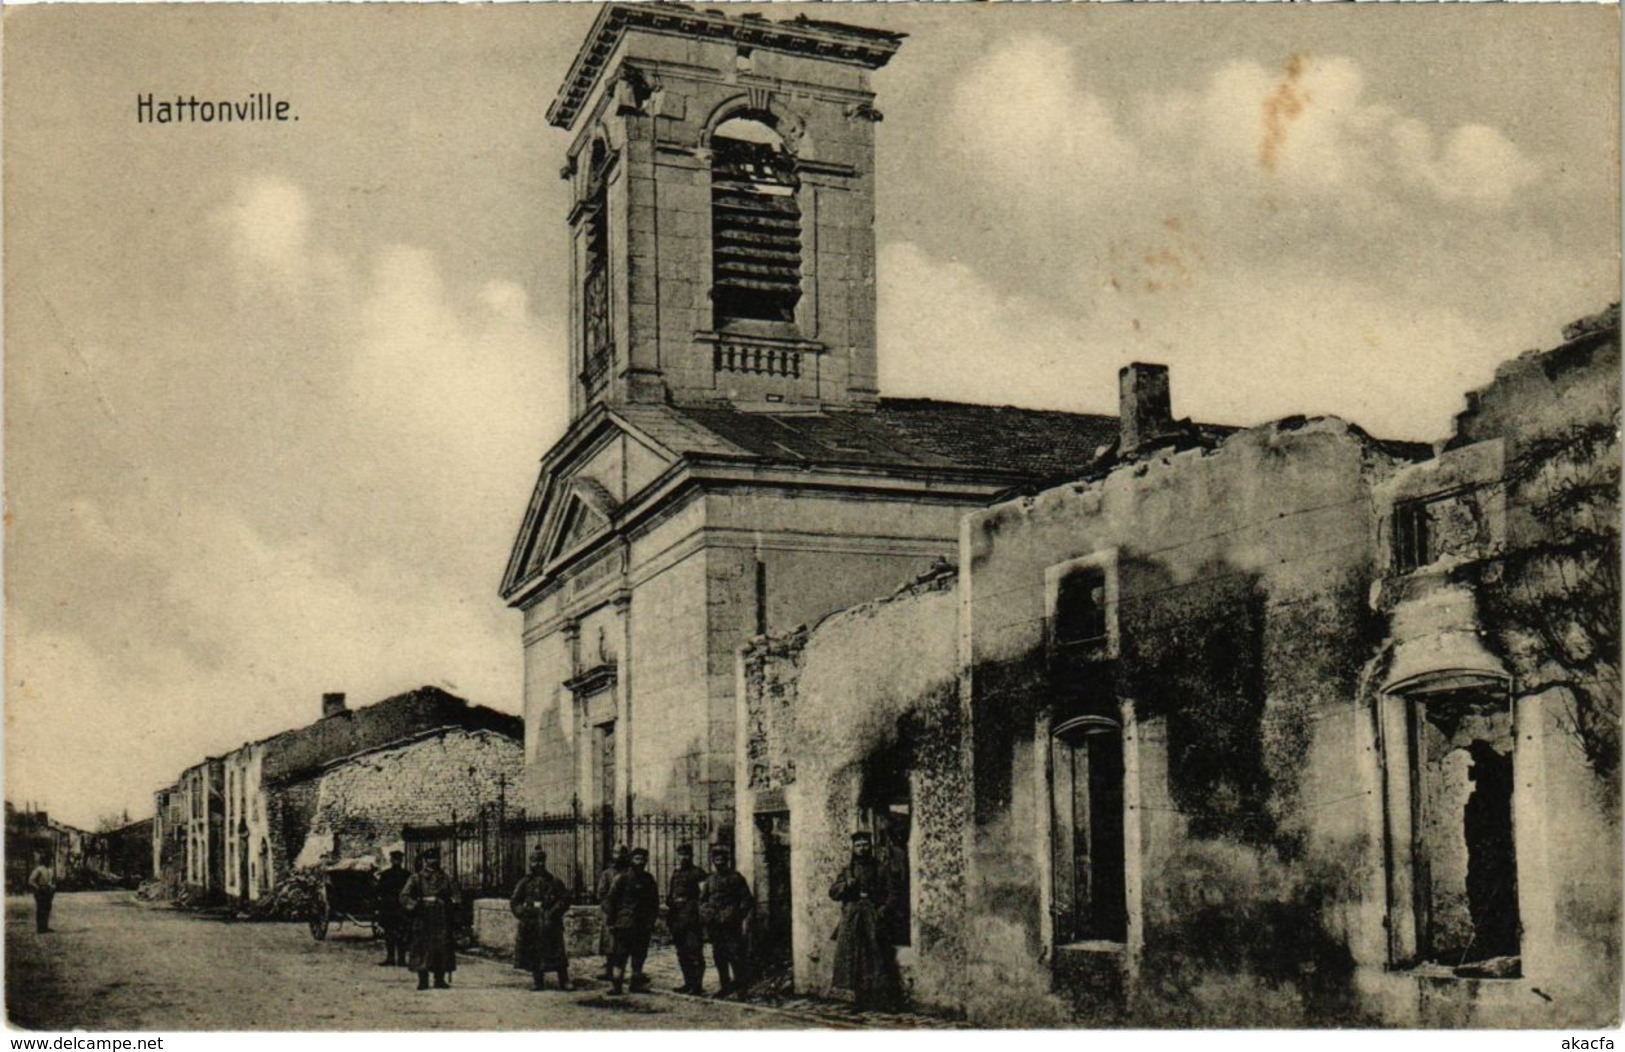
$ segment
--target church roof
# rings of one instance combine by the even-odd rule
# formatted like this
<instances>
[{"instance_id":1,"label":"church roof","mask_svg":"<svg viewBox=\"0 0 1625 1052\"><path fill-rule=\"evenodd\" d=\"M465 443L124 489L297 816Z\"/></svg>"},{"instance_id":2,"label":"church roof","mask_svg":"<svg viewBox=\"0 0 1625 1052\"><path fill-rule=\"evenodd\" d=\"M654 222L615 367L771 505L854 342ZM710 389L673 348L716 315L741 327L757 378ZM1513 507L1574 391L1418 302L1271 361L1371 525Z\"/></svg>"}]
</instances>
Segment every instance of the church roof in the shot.
<instances>
[{"instance_id":1,"label":"church roof","mask_svg":"<svg viewBox=\"0 0 1625 1052\"><path fill-rule=\"evenodd\" d=\"M747 458L785 464L938 469L1027 478L1044 478L1084 471L1119 434L1116 416L917 399L884 399L873 411L777 412L746 411L730 407L621 407L617 412L673 451L689 455Z\"/></svg>"}]
</instances>

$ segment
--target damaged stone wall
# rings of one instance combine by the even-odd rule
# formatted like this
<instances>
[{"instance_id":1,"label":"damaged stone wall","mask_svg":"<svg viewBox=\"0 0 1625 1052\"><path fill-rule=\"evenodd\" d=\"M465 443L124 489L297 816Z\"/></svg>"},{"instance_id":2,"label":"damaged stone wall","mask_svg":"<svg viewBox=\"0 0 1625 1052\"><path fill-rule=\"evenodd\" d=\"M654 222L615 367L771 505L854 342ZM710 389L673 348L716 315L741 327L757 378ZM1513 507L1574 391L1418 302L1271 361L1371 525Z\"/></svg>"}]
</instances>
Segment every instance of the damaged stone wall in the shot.
<instances>
[{"instance_id":1,"label":"damaged stone wall","mask_svg":"<svg viewBox=\"0 0 1625 1052\"><path fill-rule=\"evenodd\" d=\"M905 984L914 1004L956 1011L962 1007L965 948L963 937L963 834L969 797L964 777L955 673L957 607L952 574L938 572L890 597L833 614L811 629L756 641L740 655L740 717L746 730L741 747L749 777L742 780L738 805L742 816L782 799L790 814L793 969L797 990L830 995L834 942L841 907L829 899L828 889L850 857L849 832L871 819L860 806L878 763L906 763L910 795L909 862L911 945L899 951ZM740 857L752 857L754 828L742 819ZM759 898L765 898L764 874L756 874Z\"/></svg>"},{"instance_id":2,"label":"damaged stone wall","mask_svg":"<svg viewBox=\"0 0 1625 1052\"><path fill-rule=\"evenodd\" d=\"M783 790L795 781L797 759L792 747L802 657L809 632L803 628L784 636L761 638L742 652L742 661L744 715L743 724L746 788L752 792Z\"/></svg>"},{"instance_id":3,"label":"damaged stone wall","mask_svg":"<svg viewBox=\"0 0 1625 1052\"><path fill-rule=\"evenodd\" d=\"M315 812L309 838L331 838L333 853L340 859L369 856L387 864L387 850L400 842L404 825L430 825L451 822L453 815L466 819L505 795L512 800L523 778L523 748L518 740L488 731L447 730L420 739L353 757L328 769L317 781Z\"/></svg>"},{"instance_id":4,"label":"damaged stone wall","mask_svg":"<svg viewBox=\"0 0 1625 1052\"><path fill-rule=\"evenodd\" d=\"M1376 766L1368 724L1356 706L1360 676L1376 634L1364 600L1372 576L1369 488L1399 464L1390 451L1339 420L1288 421L1234 435L1216 449L1156 454L1092 482L1069 485L969 516L961 558L967 567L964 656L976 802L970 878L970 1017L991 1024L1067 1021L1277 1025L1358 1021L1354 971L1381 947L1382 858L1366 821L1376 805ZM1124 720L1128 937L1121 947L1056 945L1050 842L1056 820L1050 800L1051 726L1082 710ZM1046 650L1045 570L1071 560L1116 551L1118 653L1071 693Z\"/></svg>"},{"instance_id":5,"label":"damaged stone wall","mask_svg":"<svg viewBox=\"0 0 1625 1052\"><path fill-rule=\"evenodd\" d=\"M1510 674L1509 734L1494 720L1466 745L1492 739L1491 753L1463 756L1461 734L1453 735L1442 776L1464 796L1461 780L1496 767L1496 758L1507 752L1513 777L1511 826L1516 874L1517 958L1521 979L1499 982L1417 980L1424 994L1415 1020L1423 1025L1611 1026L1618 1019L1621 960L1619 585L1620 375L1618 305L1566 328L1562 345L1505 362L1490 385L1470 394L1441 462L1497 452L1500 470L1475 482L1479 500L1500 508L1500 528L1473 551L1448 553L1433 566L1433 577L1472 595L1482 639ZM1433 894L1455 898L1442 909L1458 930L1471 922L1471 891L1435 862ZM1404 579L1389 592L1397 599L1423 574ZM1416 1004L1414 988L1394 1000Z\"/></svg>"}]
</instances>

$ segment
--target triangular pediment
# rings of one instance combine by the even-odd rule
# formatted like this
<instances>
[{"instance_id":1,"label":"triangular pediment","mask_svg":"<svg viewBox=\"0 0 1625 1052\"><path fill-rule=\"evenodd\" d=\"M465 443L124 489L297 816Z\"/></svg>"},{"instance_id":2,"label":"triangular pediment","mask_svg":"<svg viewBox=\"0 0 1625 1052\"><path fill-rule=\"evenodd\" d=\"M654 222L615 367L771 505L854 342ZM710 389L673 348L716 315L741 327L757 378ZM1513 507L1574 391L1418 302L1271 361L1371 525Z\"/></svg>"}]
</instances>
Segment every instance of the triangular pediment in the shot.
<instances>
[{"instance_id":1,"label":"triangular pediment","mask_svg":"<svg viewBox=\"0 0 1625 1052\"><path fill-rule=\"evenodd\" d=\"M609 528L610 520L606 515L581 495L582 484L591 480L575 480L576 484L560 521L556 540L547 556L547 561L551 561L568 553Z\"/></svg>"},{"instance_id":2,"label":"triangular pediment","mask_svg":"<svg viewBox=\"0 0 1625 1052\"><path fill-rule=\"evenodd\" d=\"M501 591L509 598L536 582L553 567L612 531L617 512L627 496L611 487L625 488L627 476L661 469L678 459L674 453L605 412L581 421L548 453L509 561Z\"/></svg>"}]
</instances>

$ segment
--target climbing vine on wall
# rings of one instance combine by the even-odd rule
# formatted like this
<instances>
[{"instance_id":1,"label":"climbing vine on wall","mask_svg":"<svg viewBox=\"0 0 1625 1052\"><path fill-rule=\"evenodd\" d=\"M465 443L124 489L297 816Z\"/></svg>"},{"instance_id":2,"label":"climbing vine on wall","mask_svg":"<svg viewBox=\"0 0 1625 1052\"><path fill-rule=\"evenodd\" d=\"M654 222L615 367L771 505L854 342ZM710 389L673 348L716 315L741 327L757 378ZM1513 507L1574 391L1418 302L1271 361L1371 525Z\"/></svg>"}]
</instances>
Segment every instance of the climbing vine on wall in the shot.
<instances>
[{"instance_id":1,"label":"climbing vine on wall","mask_svg":"<svg viewBox=\"0 0 1625 1052\"><path fill-rule=\"evenodd\" d=\"M1561 724L1598 776L1617 799L1620 756L1620 464L1617 420L1576 424L1525 444L1509 463L1504 481L1510 519L1525 524L1496 557L1471 569L1478 576L1485 620L1516 664L1522 694L1562 688Z\"/></svg>"}]
</instances>

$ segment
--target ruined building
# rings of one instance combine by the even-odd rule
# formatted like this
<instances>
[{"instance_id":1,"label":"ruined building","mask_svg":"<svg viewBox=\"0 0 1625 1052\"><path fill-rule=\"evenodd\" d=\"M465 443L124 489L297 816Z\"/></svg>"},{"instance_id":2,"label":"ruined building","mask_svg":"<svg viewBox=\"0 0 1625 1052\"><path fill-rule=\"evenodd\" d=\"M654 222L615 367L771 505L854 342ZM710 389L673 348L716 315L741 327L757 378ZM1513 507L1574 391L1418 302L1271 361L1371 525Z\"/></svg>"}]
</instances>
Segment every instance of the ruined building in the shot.
<instances>
[{"instance_id":1,"label":"ruined building","mask_svg":"<svg viewBox=\"0 0 1625 1052\"><path fill-rule=\"evenodd\" d=\"M194 900L257 900L295 869L315 864L323 858L371 854L398 837L407 823L448 820L460 806L465 816L497 795L499 785L517 779L521 719L426 686L352 709L341 692L322 695L319 720L241 746L186 770L176 784L155 794L152 847L155 875Z\"/></svg>"},{"instance_id":2,"label":"ruined building","mask_svg":"<svg viewBox=\"0 0 1625 1052\"><path fill-rule=\"evenodd\" d=\"M1619 627L1619 341L1617 308L1569 327L1561 347L1508 361L1436 449L1381 441L1336 418L1284 420L1213 440L1171 420L1166 371L1138 364L1124 369L1120 443L1081 478L966 515L957 568L743 651L740 662L741 810L780 807L795 834L793 867L762 837L740 852L791 947L798 988L827 992L833 907L826 893L852 825L869 824L911 888L898 954L914 1000L991 1024L1593 1026L1617 1020L1620 976Z\"/></svg>"},{"instance_id":3,"label":"ruined building","mask_svg":"<svg viewBox=\"0 0 1625 1052\"><path fill-rule=\"evenodd\" d=\"M523 613L529 811L613 825L633 814L699 816L715 840L734 835L735 652L750 637L795 626L877 594L955 551L961 514L1012 485L1078 473L1116 433L1112 418L883 397L876 388L874 186L875 101L869 77L899 49L901 36L798 17L782 21L667 5L606 5L549 110L552 124L575 132L562 174L572 185L571 425L546 456L505 574L502 595Z\"/></svg>"}]
</instances>

